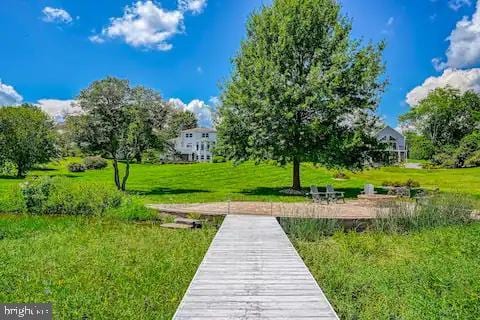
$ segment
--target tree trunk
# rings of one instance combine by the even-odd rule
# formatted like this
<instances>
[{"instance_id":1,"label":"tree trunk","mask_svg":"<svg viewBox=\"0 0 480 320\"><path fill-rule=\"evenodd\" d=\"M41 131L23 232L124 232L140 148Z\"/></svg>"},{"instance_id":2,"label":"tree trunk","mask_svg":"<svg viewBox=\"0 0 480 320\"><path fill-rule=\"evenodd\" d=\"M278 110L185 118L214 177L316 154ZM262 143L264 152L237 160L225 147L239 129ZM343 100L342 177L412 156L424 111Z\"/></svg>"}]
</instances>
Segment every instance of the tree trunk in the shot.
<instances>
[{"instance_id":1,"label":"tree trunk","mask_svg":"<svg viewBox=\"0 0 480 320\"><path fill-rule=\"evenodd\" d=\"M114 178L116 186L118 190L121 190L120 179L119 174L118 161L115 157L113 160L114 174Z\"/></svg>"},{"instance_id":2,"label":"tree trunk","mask_svg":"<svg viewBox=\"0 0 480 320\"><path fill-rule=\"evenodd\" d=\"M300 171L300 161L296 159L293 162L293 178L292 189L296 190L301 191Z\"/></svg>"},{"instance_id":3,"label":"tree trunk","mask_svg":"<svg viewBox=\"0 0 480 320\"><path fill-rule=\"evenodd\" d=\"M24 178L24 170L22 165L17 165L17 178Z\"/></svg>"},{"instance_id":4,"label":"tree trunk","mask_svg":"<svg viewBox=\"0 0 480 320\"><path fill-rule=\"evenodd\" d=\"M126 184L129 177L130 171L130 161L128 160L127 159L126 164L125 174L122 180L122 184L121 189L122 191L126 191Z\"/></svg>"},{"instance_id":5,"label":"tree trunk","mask_svg":"<svg viewBox=\"0 0 480 320\"><path fill-rule=\"evenodd\" d=\"M140 164L141 162L142 164L142 154L139 152L137 152L135 156L136 162Z\"/></svg>"}]
</instances>

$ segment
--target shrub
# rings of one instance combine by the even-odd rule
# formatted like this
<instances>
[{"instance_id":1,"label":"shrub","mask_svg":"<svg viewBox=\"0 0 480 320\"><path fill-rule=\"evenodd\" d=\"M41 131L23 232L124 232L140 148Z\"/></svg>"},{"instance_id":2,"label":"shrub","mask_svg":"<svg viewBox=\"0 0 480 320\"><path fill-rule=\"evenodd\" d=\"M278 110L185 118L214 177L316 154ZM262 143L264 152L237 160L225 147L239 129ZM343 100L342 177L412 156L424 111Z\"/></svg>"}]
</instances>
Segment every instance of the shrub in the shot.
<instances>
[{"instance_id":1,"label":"shrub","mask_svg":"<svg viewBox=\"0 0 480 320\"><path fill-rule=\"evenodd\" d=\"M340 171L333 173L333 178L336 179L341 179L345 180L350 178L349 177L346 173Z\"/></svg>"},{"instance_id":2,"label":"shrub","mask_svg":"<svg viewBox=\"0 0 480 320\"><path fill-rule=\"evenodd\" d=\"M420 183L417 181L410 178L404 182L400 181L386 181L382 182L382 186L397 187L417 188L420 187Z\"/></svg>"},{"instance_id":3,"label":"shrub","mask_svg":"<svg viewBox=\"0 0 480 320\"><path fill-rule=\"evenodd\" d=\"M419 203L403 202L392 203L389 207L384 209L377 214L382 217L374 220L372 228L377 231L401 233L428 228L438 227L451 225L466 224L470 222L474 209L474 204L463 195L442 194L427 199Z\"/></svg>"},{"instance_id":4,"label":"shrub","mask_svg":"<svg viewBox=\"0 0 480 320\"><path fill-rule=\"evenodd\" d=\"M160 163L160 152L154 149L147 149L143 154L142 156L144 164L145 163L152 164L156 164Z\"/></svg>"},{"instance_id":5,"label":"shrub","mask_svg":"<svg viewBox=\"0 0 480 320\"><path fill-rule=\"evenodd\" d=\"M146 207L139 198L135 197L127 197L118 208L113 208L108 211L108 215L129 221L143 221L154 220L158 218L158 213L154 210Z\"/></svg>"},{"instance_id":6,"label":"shrub","mask_svg":"<svg viewBox=\"0 0 480 320\"><path fill-rule=\"evenodd\" d=\"M217 156L213 156L212 162L215 163L221 163L226 162L226 161L225 157L216 155Z\"/></svg>"},{"instance_id":7,"label":"shrub","mask_svg":"<svg viewBox=\"0 0 480 320\"><path fill-rule=\"evenodd\" d=\"M475 152L470 156L470 157L465 160L465 167L479 167L480 165L480 150Z\"/></svg>"},{"instance_id":8,"label":"shrub","mask_svg":"<svg viewBox=\"0 0 480 320\"><path fill-rule=\"evenodd\" d=\"M83 160L85 168L88 169L93 169L93 170L106 168L108 165L108 164L107 160L99 156L89 156L91 157L87 157Z\"/></svg>"},{"instance_id":9,"label":"shrub","mask_svg":"<svg viewBox=\"0 0 480 320\"><path fill-rule=\"evenodd\" d=\"M78 215L102 215L107 209L120 206L122 198L122 194L101 184L93 183L77 183L66 178L62 177L42 177L27 182L21 185L24 205L27 212L33 214L55 214Z\"/></svg>"},{"instance_id":10,"label":"shrub","mask_svg":"<svg viewBox=\"0 0 480 320\"><path fill-rule=\"evenodd\" d=\"M86 167L82 164L78 163L71 163L69 164L68 165L68 169L69 171L74 173L79 172L84 172L86 171Z\"/></svg>"}]
</instances>

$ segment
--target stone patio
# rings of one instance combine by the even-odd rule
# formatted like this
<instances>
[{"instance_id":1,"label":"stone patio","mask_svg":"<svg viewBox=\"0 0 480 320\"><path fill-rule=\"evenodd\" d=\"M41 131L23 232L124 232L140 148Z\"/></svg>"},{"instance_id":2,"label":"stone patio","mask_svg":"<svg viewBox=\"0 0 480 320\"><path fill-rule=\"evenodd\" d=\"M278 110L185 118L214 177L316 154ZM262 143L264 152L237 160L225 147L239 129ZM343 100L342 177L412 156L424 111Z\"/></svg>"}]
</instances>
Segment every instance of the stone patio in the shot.
<instances>
[{"instance_id":1,"label":"stone patio","mask_svg":"<svg viewBox=\"0 0 480 320\"><path fill-rule=\"evenodd\" d=\"M370 219L375 218L381 209L376 202L363 200L352 200L345 203L332 204L300 203L259 202L220 202L206 203L184 204L151 204L146 206L162 212L167 213L184 215L194 213L204 215L223 215L230 214L253 215L264 215L278 217L298 217L321 218L329 218L350 220L355 219Z\"/></svg>"}]
</instances>

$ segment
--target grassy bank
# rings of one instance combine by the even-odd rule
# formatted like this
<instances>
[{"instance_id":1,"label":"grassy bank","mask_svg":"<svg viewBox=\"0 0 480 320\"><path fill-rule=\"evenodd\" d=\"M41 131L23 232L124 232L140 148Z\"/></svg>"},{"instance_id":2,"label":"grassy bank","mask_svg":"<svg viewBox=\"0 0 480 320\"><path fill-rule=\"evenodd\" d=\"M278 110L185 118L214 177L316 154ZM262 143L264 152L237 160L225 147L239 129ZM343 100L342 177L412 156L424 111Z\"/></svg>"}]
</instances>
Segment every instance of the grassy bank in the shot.
<instances>
[{"instance_id":1,"label":"grassy bank","mask_svg":"<svg viewBox=\"0 0 480 320\"><path fill-rule=\"evenodd\" d=\"M190 231L161 229L157 226L128 223L112 218L92 218L69 216L50 217L46 216L0 215L0 302L53 302L54 318L63 319L171 319L216 231L212 228Z\"/></svg>"},{"instance_id":2,"label":"grassy bank","mask_svg":"<svg viewBox=\"0 0 480 320\"><path fill-rule=\"evenodd\" d=\"M480 222L475 224L435 228L407 234L388 234L379 232L353 233L337 232L331 237L311 242L292 239L298 251L342 319L477 319L480 312L480 244Z\"/></svg>"},{"instance_id":3,"label":"grassy bank","mask_svg":"<svg viewBox=\"0 0 480 320\"><path fill-rule=\"evenodd\" d=\"M132 165L131 174L128 185L129 192L143 195L146 202L161 202L165 203L186 202L200 202L234 200L283 201L304 201L304 197L281 196L278 191L291 185L291 167L283 168L266 164L256 166L252 163L245 163L236 167L229 163L221 163L217 164L205 163L188 165ZM433 188L439 187L441 191L450 192L459 192L480 197L480 168L468 169L449 169L427 170L406 169L393 167L369 170L355 174L347 172L351 179L344 181L339 181L332 178L333 172L321 167L317 168L309 164L304 164L302 168L302 183L306 187L312 184L323 186L331 183L335 188L346 192L346 197L355 197L360 191L365 183L372 183L378 186L385 181L404 181L410 178L420 182L422 187ZM42 170L32 171L28 176L41 175L61 175L79 181L94 181L113 188L113 175L111 166L103 170L95 170L82 173L71 173L66 170L68 161L50 164ZM1 194L22 181L6 177L0 177L0 200Z\"/></svg>"}]
</instances>

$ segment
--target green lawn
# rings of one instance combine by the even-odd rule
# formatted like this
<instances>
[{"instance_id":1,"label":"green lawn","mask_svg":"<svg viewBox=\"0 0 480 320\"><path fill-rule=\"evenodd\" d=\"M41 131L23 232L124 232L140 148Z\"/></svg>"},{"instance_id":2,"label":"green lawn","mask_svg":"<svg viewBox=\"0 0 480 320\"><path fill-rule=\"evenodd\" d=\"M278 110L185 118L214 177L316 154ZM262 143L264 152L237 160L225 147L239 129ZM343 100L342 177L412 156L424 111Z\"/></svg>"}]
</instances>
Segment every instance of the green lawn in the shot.
<instances>
[{"instance_id":1,"label":"green lawn","mask_svg":"<svg viewBox=\"0 0 480 320\"><path fill-rule=\"evenodd\" d=\"M206 163L204 164L180 165L132 165L131 174L127 187L131 193L138 193L144 196L146 202L161 202L165 203L186 202L198 202L236 200L283 201L303 201L304 197L291 197L279 195L278 191L291 185L291 167L283 168L266 164L256 166L252 163L245 163L235 167L230 163L222 163L216 164ZM480 168L468 169L454 169L420 170L391 167L367 170L359 173L347 173L352 179L345 181L337 181L332 179L333 173L323 168L316 168L308 163L302 166L302 182L305 187L314 184L321 186L327 184L333 184L335 188L345 191L349 197L354 197L359 193L365 183L373 183L379 186L384 180L404 181L409 178L419 181L423 187L433 188L440 187L441 191L452 192L462 192L480 197ZM104 182L108 185L113 187L112 169L110 165L107 169L74 174L67 171L65 162L49 165L46 169L39 171L33 171L28 175L64 175L80 181L91 181ZM0 178L0 193L22 181L9 178Z\"/></svg>"},{"instance_id":2,"label":"green lawn","mask_svg":"<svg viewBox=\"0 0 480 320\"><path fill-rule=\"evenodd\" d=\"M31 302L53 301L57 318L67 319L83 317L105 319L170 319L215 233L214 229L174 231L136 224L112 217L55 217L0 214L0 301L18 301ZM293 240L298 250L343 319L474 319L480 312L480 223L464 226L440 228L402 235L389 235L376 232L338 234L313 242L305 242ZM257 166L249 162L236 167L228 163L214 164L172 165L133 165L128 187L130 193L142 195L141 201L167 203L236 200L285 201L304 201L304 197L280 196L278 191L290 185L291 169L264 164ZM359 193L364 183L380 184L385 180L404 181L409 178L419 181L423 187L438 188L446 192L460 192L480 197L480 169L419 170L390 167L349 174L351 180L337 181L332 179L332 172L307 164L302 167L303 186L332 184L352 197ZM32 171L29 175L62 175L77 181L95 181L113 188L112 168L73 174L66 171L66 162L49 164L44 169ZM0 177L0 211L7 206L8 190L24 180Z\"/></svg>"},{"instance_id":3,"label":"green lawn","mask_svg":"<svg viewBox=\"0 0 480 320\"><path fill-rule=\"evenodd\" d=\"M54 319L171 319L216 231L213 227L193 231L161 229L157 226L140 225L109 219L74 217L20 216L0 215L0 302L53 302Z\"/></svg>"},{"instance_id":4,"label":"green lawn","mask_svg":"<svg viewBox=\"0 0 480 320\"><path fill-rule=\"evenodd\" d=\"M404 235L391 235L369 232L361 234L355 233L338 233L331 237L314 242L294 241L295 246L338 313L341 319L473 319L478 319L480 312L480 222L468 226L446 227Z\"/></svg>"}]
</instances>

